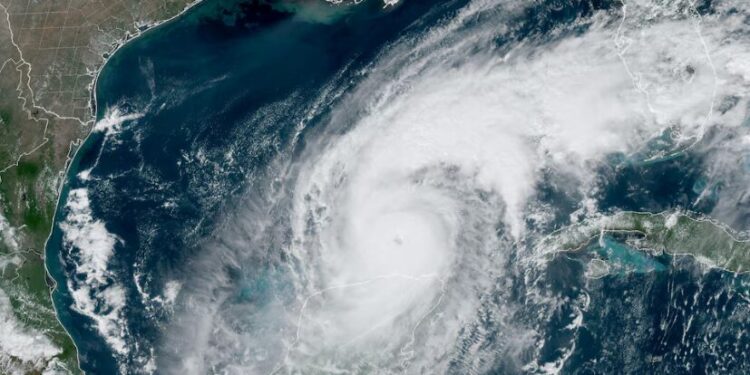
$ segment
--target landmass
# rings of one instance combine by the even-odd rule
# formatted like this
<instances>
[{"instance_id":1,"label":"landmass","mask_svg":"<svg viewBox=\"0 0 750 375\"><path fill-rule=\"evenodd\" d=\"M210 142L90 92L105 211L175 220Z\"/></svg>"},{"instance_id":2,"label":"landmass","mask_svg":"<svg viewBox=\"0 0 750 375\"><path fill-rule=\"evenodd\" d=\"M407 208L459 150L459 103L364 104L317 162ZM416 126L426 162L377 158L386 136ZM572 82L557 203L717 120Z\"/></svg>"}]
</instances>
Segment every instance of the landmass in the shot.
<instances>
[{"instance_id":1,"label":"landmass","mask_svg":"<svg viewBox=\"0 0 750 375\"><path fill-rule=\"evenodd\" d=\"M44 0L0 0L0 374L79 373L76 348L56 317L50 294L52 283L47 276L44 264L44 246L50 232L65 170L73 154L93 127L95 106L93 88L98 73L108 57L125 42L152 27L179 14L197 0Z\"/></svg>"},{"instance_id":2,"label":"landmass","mask_svg":"<svg viewBox=\"0 0 750 375\"><path fill-rule=\"evenodd\" d=\"M555 232L540 242L536 247L544 253L567 251L580 251L588 248L594 241L598 241L599 247L612 247L609 236L617 236L618 241L633 249L652 252L656 254L664 252L674 255L691 255L699 261L712 267L719 267L731 272L741 273L750 270L750 242L739 233L709 218L687 212L670 212L656 213L634 212L619 212L582 221ZM592 265L595 269L593 273L599 275L606 270L600 259Z\"/></svg>"}]
</instances>

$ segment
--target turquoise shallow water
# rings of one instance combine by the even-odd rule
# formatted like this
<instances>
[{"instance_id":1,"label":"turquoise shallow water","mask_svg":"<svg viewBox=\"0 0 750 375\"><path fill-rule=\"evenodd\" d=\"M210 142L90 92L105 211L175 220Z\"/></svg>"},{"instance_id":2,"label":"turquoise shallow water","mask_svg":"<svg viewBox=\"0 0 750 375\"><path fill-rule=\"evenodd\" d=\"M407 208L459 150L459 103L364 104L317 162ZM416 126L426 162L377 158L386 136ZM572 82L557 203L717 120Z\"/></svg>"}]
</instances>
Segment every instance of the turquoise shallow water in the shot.
<instances>
[{"instance_id":1,"label":"turquoise shallow water","mask_svg":"<svg viewBox=\"0 0 750 375\"><path fill-rule=\"evenodd\" d=\"M61 319L79 347L82 369L92 373L111 373L143 365L161 334L160 328L168 314L142 301L140 288L155 295L161 293L161 284L190 258L200 241L213 229L213 218L235 195L246 190L252 182L249 176L262 174L265 164L290 146L289 140L310 102L342 68L363 66L380 48L421 15L427 14L432 4L417 1L387 10L374 0L357 6L333 6L320 2L304 3L221 1L206 1L174 20L148 32L117 51L106 64L97 81L97 120L101 122L116 108L124 113L140 113L142 117L122 123L122 130L114 136L95 131L83 144L70 168L56 221L63 221L70 210L63 209L71 190L87 189L93 217L106 223L106 229L118 237L106 282L91 295L97 296L114 285L123 289L128 302L122 314L128 316L126 325L107 332L115 337L123 334L127 355L114 354L111 345L92 321L92 317L70 308L75 303L71 293L87 282L76 272L78 261L74 253L63 244L61 231L57 225L47 248L49 269L59 286L54 296ZM251 282L238 294L240 299L257 299L266 286L262 278ZM94 307L94 316L113 313L106 303ZM80 179L79 172L91 170L90 180Z\"/></svg>"},{"instance_id":2,"label":"turquoise shallow water","mask_svg":"<svg viewBox=\"0 0 750 375\"><path fill-rule=\"evenodd\" d=\"M617 268L620 273L635 272L640 273L665 271L666 267L658 261L649 256L642 251L633 248L615 240L607 235L600 242L592 246L587 251L594 251Z\"/></svg>"},{"instance_id":3,"label":"turquoise shallow water","mask_svg":"<svg viewBox=\"0 0 750 375\"><path fill-rule=\"evenodd\" d=\"M301 157L307 143L318 140L341 97L363 80L379 55L402 37L423 38L431 28L454 16L468 1L406 1L387 9L378 1L335 7L319 2L249 1L207 0L176 19L145 33L116 52L101 72L96 89L98 122L113 118L114 111L133 116L106 132L95 132L84 142L68 172L54 231L46 249L49 270L59 286L53 296L62 322L77 344L83 370L93 374L170 372L181 353L174 353L174 346L191 347L190 336L166 338L180 313L190 309L190 301L170 302L170 286L222 280L207 298L225 298L215 315L243 315L231 321L232 333L267 334L278 327L254 316L257 307L286 302L295 298L288 265L282 245L290 243L286 206L268 203L290 187L282 185L283 162ZM739 373L749 370L748 308L738 290L747 290L748 278L717 270L705 271L690 259L655 256L632 249L612 238L605 238L605 246L574 254L559 254L543 270L520 269L512 252L506 265L507 277L492 280L493 292L483 297L477 324L465 327L455 342L456 357L449 360L451 373L468 373L472 357L482 356L487 373L520 373L524 362L552 363L572 348L564 373L673 372L710 370L722 365ZM686 153L650 163L627 163L622 155L614 155L596 171L602 186L595 205L602 211L620 210L657 211L690 205L707 185L702 154ZM549 1L540 1L509 21L490 11L466 22L465 29L509 26L515 38L492 40L485 48L501 50L520 41L542 44L566 34L558 31L591 15L594 9L618 9L619 1ZM550 208L555 220L540 233L568 223L579 199L560 189L551 177L539 181L537 200ZM249 226L230 238L218 235L233 228L228 222L244 220L232 212L245 204L273 219L267 244L252 243L255 227ZM220 248L248 248L250 255L244 264L231 264L210 275L197 272L207 244ZM542 344L538 350L508 350L516 334L490 312L501 304L509 313L501 318L539 333ZM77 229L88 234L104 234L86 246L103 254L112 251L100 268L95 257L65 241L62 226L76 216ZM595 280L585 278L585 266L595 252L622 270ZM353 125L365 109L365 103L354 103L341 122ZM209 342L217 351L251 351L222 342ZM543 307L533 296L555 296L563 303ZM708 213L715 203L712 196L694 210ZM211 372L231 371L231 364L212 368ZM714 336L710 353L702 339ZM580 24L568 30L572 35L584 31ZM585 325L571 330L580 315ZM79 206L66 206L77 195Z\"/></svg>"}]
</instances>

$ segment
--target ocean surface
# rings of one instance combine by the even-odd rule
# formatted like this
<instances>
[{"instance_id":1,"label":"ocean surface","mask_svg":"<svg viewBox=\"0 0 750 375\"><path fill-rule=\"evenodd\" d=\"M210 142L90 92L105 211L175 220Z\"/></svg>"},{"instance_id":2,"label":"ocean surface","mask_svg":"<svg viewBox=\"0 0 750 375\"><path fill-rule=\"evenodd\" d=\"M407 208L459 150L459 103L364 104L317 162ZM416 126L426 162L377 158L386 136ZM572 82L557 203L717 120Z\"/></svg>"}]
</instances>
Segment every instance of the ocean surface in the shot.
<instances>
[{"instance_id":1,"label":"ocean surface","mask_svg":"<svg viewBox=\"0 0 750 375\"><path fill-rule=\"evenodd\" d=\"M128 345L158 340L160 316L142 303L138 288L157 294L162 284L198 250L198 243L213 230L215 216L235 196L251 188L253 174L260 174L276 154L291 147L290 142L309 103L342 68L361 69L382 46L436 5L428 1L414 1L394 9L384 9L380 2L370 2L354 7L333 8L325 4L275 8L263 2L207 1L166 24L149 31L113 54L100 74L96 88L98 122L106 121L113 108L123 112L143 114L139 119L121 121L114 132L94 132L81 147L68 172L68 181L59 201L66 202L71 189L87 188L93 216L102 220L119 239L109 267L128 296L126 305ZM54 296L63 323L74 339L80 352L82 370L94 373L116 373L119 366L110 346L88 317L69 308L75 304L66 280L75 272L56 227L48 246L48 268L60 287ZM108 306L93 308L93 316L109 314ZM89 180L77 178L80 172L91 170ZM445 4L443 12L461 4ZM61 209L57 220L64 220L66 212ZM119 329L109 333L119 336Z\"/></svg>"},{"instance_id":2,"label":"ocean surface","mask_svg":"<svg viewBox=\"0 0 750 375\"><path fill-rule=\"evenodd\" d=\"M518 221L528 233L520 242L512 226L511 205L494 198L492 178L506 169L463 173L471 160L490 160L517 146L502 138L482 145L470 161L459 159L441 141L470 152L476 142L460 143L474 128L463 123L484 119L440 112L457 102L434 98L435 108L408 100L463 83L460 79L442 79L406 99L386 124L430 118L430 123L413 134L428 132L449 117L459 124L432 143L444 149L447 161L413 169L406 181L422 191L417 198L401 187L400 166L418 164L422 154L401 153L399 133L384 125L370 133L386 140L358 148L360 121L382 102L438 69L431 65L440 58L450 61L439 69L460 71L476 56L510 55L522 45L539 51L518 54L529 60L597 27L584 20L620 12L620 1L544 1L470 14L454 30L458 36L443 40L436 28L446 28L474 2L405 0L386 7L380 0L334 6L324 2L205 1L123 46L108 60L96 83L97 124L69 167L52 235L46 249L48 270L58 286L53 296L59 317L79 349L81 368L88 373L328 373L336 370L375 374L384 362L394 371L418 372L434 365L450 373L618 373L750 372L749 276L707 266L691 257L640 251L612 236L591 244L583 251L545 255L543 265L528 261L524 247L572 221L586 197L593 210L603 212L622 210L655 212L687 208L698 214L712 214L718 207L720 183L708 172L707 144L659 160L613 148L591 169L596 192L586 196L571 179L576 177L545 164L532 184L534 205L545 208L543 217L527 215ZM326 263L335 256L324 251L327 243L367 243L380 241L362 232L390 234L398 230L389 244L416 243L414 255L368 255L361 276L399 256L399 266L362 281L335 268L349 261ZM338 236L320 235L320 250L297 253L297 248L312 249L310 237L342 223L323 214L345 204L349 211L371 218L368 204L409 201L382 222L376 218ZM361 336L355 325L406 311L398 323L382 323L393 342L409 331L397 348ZM439 232L454 233L453 221L459 222L458 256L442 252L443 244L429 237ZM406 63L414 77L384 91L381 86L401 69ZM300 328L308 320L323 327L338 320L343 328L334 335ZM585 274L593 258L608 263L609 273L593 279ZM478 45L461 44L462 35L478 35L477 29L498 32ZM318 174L338 139L347 139L331 168ZM361 165L382 167L383 175L360 177ZM491 97L496 85L466 92ZM396 353L397 361L374 355L380 349ZM493 62L471 71L491 71L506 62ZM346 340L352 352L330 354ZM353 287L351 297L326 292ZM349 298L362 298L362 305L345 307ZM438 316L456 317L456 324L441 323ZM438 215L441 230L433 231L432 215ZM395 274L396 284L378 284ZM311 208L296 216L295 209L309 204ZM420 49L427 42L440 54ZM448 268L451 277L433 278ZM708 4L698 11L709 14L714 10ZM742 230L742 218L730 223ZM368 188L348 191L347 184ZM400 53L410 58L387 60ZM455 332L449 339L438 333Z\"/></svg>"}]
</instances>

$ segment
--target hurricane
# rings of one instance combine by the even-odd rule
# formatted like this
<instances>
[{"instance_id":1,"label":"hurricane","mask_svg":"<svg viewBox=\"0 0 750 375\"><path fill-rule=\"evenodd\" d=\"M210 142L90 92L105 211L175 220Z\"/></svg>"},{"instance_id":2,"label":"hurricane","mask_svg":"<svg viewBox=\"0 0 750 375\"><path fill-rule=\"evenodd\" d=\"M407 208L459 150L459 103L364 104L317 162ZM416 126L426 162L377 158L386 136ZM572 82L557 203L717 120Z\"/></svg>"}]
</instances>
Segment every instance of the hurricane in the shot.
<instances>
[{"instance_id":1,"label":"hurricane","mask_svg":"<svg viewBox=\"0 0 750 375\"><path fill-rule=\"evenodd\" d=\"M728 160L727 147L742 155L748 152L747 96L750 85L749 6L742 1L634 0L612 1L556 1L476 0L427 6L371 54L348 58L313 89L299 89L244 117L238 130L216 149L192 145L179 155L178 168L199 168L187 173L190 189L200 184L200 198L222 189L227 204L216 206L215 223L203 228L204 218L187 223L180 233L192 233L188 259L160 269L164 276L148 276L149 263L136 261L131 278L106 269L120 263L97 257L95 273L82 264L77 272L120 301L109 311L127 323L100 318L100 335L114 335L115 353L121 363L142 363L144 372L249 374L324 373L564 373L573 362L588 370L642 369L683 369L685 355L700 345L702 335L729 335L729 328L678 321L679 312L649 319L653 294L671 284L667 304L686 309L666 268L682 266L696 280L713 276L709 262L632 255L618 257L605 229L616 224L596 224L594 245L607 251L564 252L553 237L559 228L598 220L612 212L641 211L712 214L734 226L741 220L728 207L743 194L740 182L722 182L722 204L715 204L714 181L742 166ZM144 138L139 128L150 115L181 102L173 89L171 96L115 102L117 117L130 112L103 141L103 149L116 150ZM122 300L142 298L159 333L132 347L139 328ZM748 341L742 328L733 350L728 342L705 368L748 368L742 351ZM749 311L741 292L717 292L737 304L723 311L739 327ZM110 256L116 246L136 246L113 225L98 256ZM107 231L88 208L83 219L71 213L63 225L69 234L77 224ZM618 333L601 325L607 321L655 321L652 327ZM661 194L655 177L671 174L703 181L669 185L678 192ZM368 5L389 16L408 10L410 0ZM701 288L685 290L694 305L718 307L720 297L703 301ZM626 358L648 345L663 354L632 362ZM110 190L93 168L77 178ZM589 358L586 350L599 350L619 359L608 361ZM147 230L139 229L138 248L153 246ZM232 80L216 76L192 95ZM85 189L72 191L72 201L89 200ZM168 198L162 208L167 211L186 201ZM84 284L79 277L68 288L89 293ZM665 333L671 324L679 325L682 338ZM139 292L126 295L122 287L134 282ZM329 6L356 9L364 4L337 3ZM390 28L384 18L368 28ZM97 129L111 129L111 115ZM336 23L335 17L305 22ZM694 161L711 172L695 172ZM252 80L236 84L249 87L259 84ZM86 247L70 239L72 249Z\"/></svg>"},{"instance_id":2,"label":"hurricane","mask_svg":"<svg viewBox=\"0 0 750 375\"><path fill-rule=\"evenodd\" d=\"M594 191L593 168L609 153L635 154L650 139L668 131L675 134L673 148L688 145L723 116L714 112L721 78L712 57L728 54L710 50L705 38L712 38L712 48L720 48L719 38L689 6L650 10L643 4L624 4L548 31L557 34L552 41L530 36L514 41L521 3L476 1L424 35L408 36L388 47L367 70L367 77L336 103L322 130L317 131L298 153L281 162L269 176L272 193L237 210L221 244L209 245L212 259L219 250L224 261L241 268L248 262L263 264L274 272L268 294L288 290L290 297L270 297L258 306L244 306L213 297L196 315L213 315L196 338L207 343L207 363L240 370L348 372L353 370L404 371L448 370L460 353L474 358L461 366L481 371L484 351L510 357L533 352L540 338L532 325L513 322L514 306L504 297L505 279L524 272L522 263L537 255L525 248L531 230L525 218L544 210L534 203L535 188L545 168L569 176L569 189L585 197ZM492 344L478 332L470 346L466 329L484 319L507 327ZM232 282L224 280L201 281L195 299ZM252 335L235 332L234 326L252 325L254 320L273 327ZM659 22L662 13L674 12L672 20ZM276 244L276 255L270 258L268 242ZM644 48L645 44L662 46L657 51ZM723 65L739 67L739 60L729 61Z\"/></svg>"}]
</instances>

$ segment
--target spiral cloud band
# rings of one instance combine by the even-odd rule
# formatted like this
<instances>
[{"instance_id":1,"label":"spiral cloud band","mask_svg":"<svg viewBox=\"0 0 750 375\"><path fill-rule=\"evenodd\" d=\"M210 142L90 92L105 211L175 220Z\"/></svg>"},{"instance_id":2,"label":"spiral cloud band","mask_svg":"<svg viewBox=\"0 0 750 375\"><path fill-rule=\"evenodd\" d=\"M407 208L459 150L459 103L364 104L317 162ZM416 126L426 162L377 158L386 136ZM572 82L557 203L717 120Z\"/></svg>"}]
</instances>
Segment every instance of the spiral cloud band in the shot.
<instances>
[{"instance_id":1,"label":"spiral cloud band","mask_svg":"<svg viewBox=\"0 0 750 375\"><path fill-rule=\"evenodd\" d=\"M561 176L562 189L578 200L579 215L592 214L588 198L597 191L596 168L611 155L624 155L648 162L694 146L712 127L737 127L746 115L750 70L748 43L729 43L744 28L744 2L722 1L712 15L703 16L691 1L634 0L574 17L547 29L528 18L530 4L521 1L475 0L422 35L406 34L381 52L350 88L331 86L320 98L319 107L331 106L325 121L314 129L299 128L305 142L272 164L266 188L248 194L216 236L223 239L206 244L205 257L194 265L197 276L184 287L175 323L167 332L162 360L173 372L280 373L434 373L454 369L480 373L501 361L509 369L556 373L574 347L565 342L553 358L539 359L544 340L536 329L563 303L572 303L574 312L586 307L586 301L565 301L547 295L534 284L534 268L544 267L532 250L536 226L551 216L538 198L540 178L552 169ZM521 282L538 316L519 318L519 312L529 307L512 304L510 287ZM251 285L266 297L248 302L231 298L238 284ZM519 29L536 26L540 30L520 38ZM568 329L575 331L582 321L574 313Z\"/></svg>"}]
</instances>

